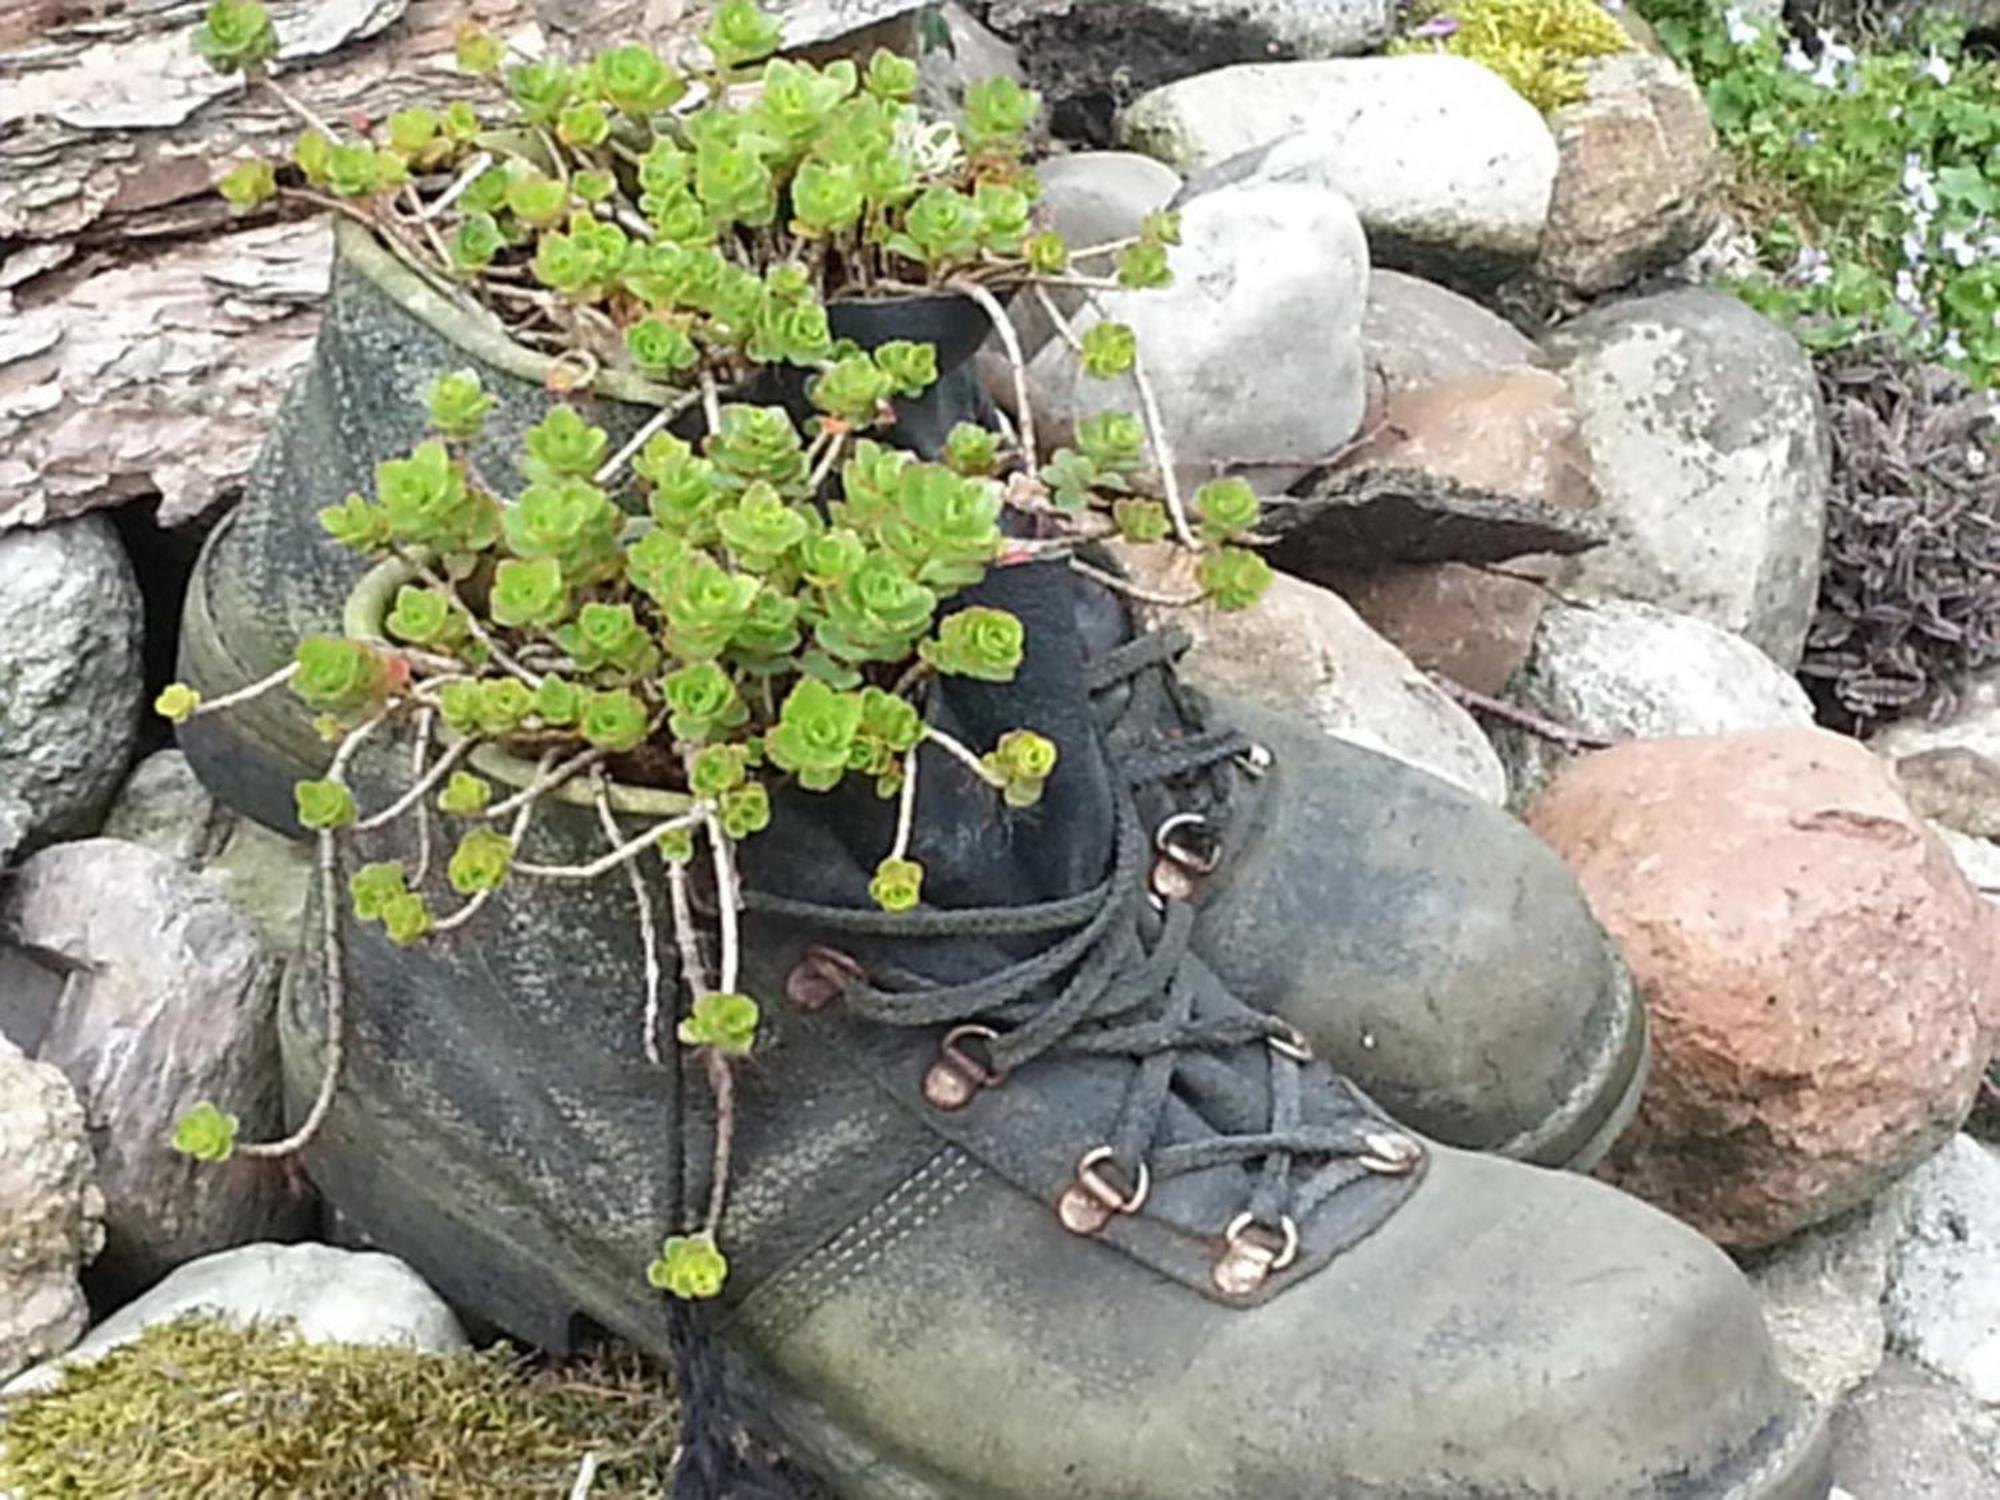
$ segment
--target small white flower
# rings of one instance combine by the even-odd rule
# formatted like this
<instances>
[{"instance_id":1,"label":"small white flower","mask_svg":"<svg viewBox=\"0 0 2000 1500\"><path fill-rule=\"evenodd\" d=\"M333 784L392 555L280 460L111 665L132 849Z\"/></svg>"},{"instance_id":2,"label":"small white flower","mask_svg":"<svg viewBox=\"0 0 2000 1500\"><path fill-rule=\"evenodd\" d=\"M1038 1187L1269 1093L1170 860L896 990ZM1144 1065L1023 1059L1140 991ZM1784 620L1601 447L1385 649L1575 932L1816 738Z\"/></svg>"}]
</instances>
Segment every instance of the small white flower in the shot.
<instances>
[{"instance_id":1,"label":"small white flower","mask_svg":"<svg viewBox=\"0 0 2000 1500\"><path fill-rule=\"evenodd\" d=\"M1967 352L1956 329L1948 331L1941 345L1941 353L1945 359L1963 361L1967 356Z\"/></svg>"},{"instance_id":2,"label":"small white flower","mask_svg":"<svg viewBox=\"0 0 2000 1500\"><path fill-rule=\"evenodd\" d=\"M1960 268L1967 268L1974 264L1978 256L1978 252L1966 234L1957 230L1946 230L1939 238L1939 250L1949 256Z\"/></svg>"},{"instance_id":3,"label":"small white flower","mask_svg":"<svg viewBox=\"0 0 2000 1500\"><path fill-rule=\"evenodd\" d=\"M1792 71L1800 73L1809 73L1813 71L1814 65L1812 58L1806 53L1794 37L1788 43L1783 59L1784 65Z\"/></svg>"},{"instance_id":4,"label":"small white flower","mask_svg":"<svg viewBox=\"0 0 2000 1500\"><path fill-rule=\"evenodd\" d=\"M1934 46L1929 50L1926 60L1918 69L1918 76L1928 76L1941 86L1949 85L1952 77L1952 68Z\"/></svg>"},{"instance_id":5,"label":"small white flower","mask_svg":"<svg viewBox=\"0 0 2000 1500\"><path fill-rule=\"evenodd\" d=\"M1737 47L1756 42L1762 35L1761 29L1747 22L1739 6L1731 5L1725 9L1724 16L1728 40Z\"/></svg>"},{"instance_id":6,"label":"small white flower","mask_svg":"<svg viewBox=\"0 0 2000 1500\"><path fill-rule=\"evenodd\" d=\"M1837 65L1847 65L1856 62L1856 55L1853 50L1840 42L1834 33L1824 28L1817 28L1817 37L1824 56L1833 59Z\"/></svg>"},{"instance_id":7,"label":"small white flower","mask_svg":"<svg viewBox=\"0 0 2000 1500\"><path fill-rule=\"evenodd\" d=\"M1896 300L1904 306L1914 312L1922 312L1922 296L1914 275L1910 269L1904 268L1897 271L1894 293Z\"/></svg>"},{"instance_id":8,"label":"small white flower","mask_svg":"<svg viewBox=\"0 0 2000 1500\"><path fill-rule=\"evenodd\" d=\"M1904 261L1913 266L1922 266L1927 259L1927 242L1923 231L1920 227L1907 230L1902 237L1902 248Z\"/></svg>"},{"instance_id":9,"label":"small white flower","mask_svg":"<svg viewBox=\"0 0 2000 1500\"><path fill-rule=\"evenodd\" d=\"M1887 113L1887 118L1892 121L1900 121L1903 114L1903 107L1899 104L1891 106Z\"/></svg>"},{"instance_id":10,"label":"small white flower","mask_svg":"<svg viewBox=\"0 0 2000 1500\"><path fill-rule=\"evenodd\" d=\"M1801 248L1788 274L1790 279L1807 286L1823 285L1832 279L1833 273L1829 257L1825 251L1816 246L1806 245Z\"/></svg>"},{"instance_id":11,"label":"small white flower","mask_svg":"<svg viewBox=\"0 0 2000 1500\"><path fill-rule=\"evenodd\" d=\"M1810 82L1821 88L1830 88L1836 85L1840 80L1837 60L1831 52L1823 52L1817 65L1810 74Z\"/></svg>"}]
</instances>

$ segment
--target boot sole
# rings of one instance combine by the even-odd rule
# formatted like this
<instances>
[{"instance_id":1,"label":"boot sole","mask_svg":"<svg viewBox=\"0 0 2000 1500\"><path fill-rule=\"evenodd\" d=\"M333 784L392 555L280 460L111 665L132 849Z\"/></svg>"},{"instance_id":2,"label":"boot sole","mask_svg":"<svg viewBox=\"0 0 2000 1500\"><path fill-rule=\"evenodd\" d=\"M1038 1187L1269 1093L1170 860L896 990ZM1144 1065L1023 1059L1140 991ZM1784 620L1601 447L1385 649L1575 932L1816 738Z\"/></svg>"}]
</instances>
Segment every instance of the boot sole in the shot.
<instances>
[{"instance_id":1,"label":"boot sole","mask_svg":"<svg viewBox=\"0 0 2000 1500\"><path fill-rule=\"evenodd\" d=\"M476 1218L453 1217L434 1183L450 1181L461 1195L468 1184L463 1169L426 1174L423 1151L406 1143L372 1142L364 1155L360 1133L344 1129L347 1161L367 1164L350 1175L310 1150L308 1165L322 1189L367 1243L409 1261L450 1302L518 1339L561 1354L575 1351L598 1329L622 1337L658 1359L667 1358L665 1320L634 1317L635 1299L582 1262L553 1230L539 1235L531 1223L510 1234L497 1233L489 1206L506 1202L507 1188L497 1183L475 1200L489 1209ZM736 1409L823 1481L839 1500L995 1500L992 1496L921 1471L866 1441L817 1400L775 1377L724 1343L724 1374ZM1752 1450L1700 1476L1688 1475L1659 1488L1643 1500L1825 1500L1831 1490L1831 1446L1825 1415L1803 1404L1787 1417L1775 1419ZM1422 1500L1466 1500L1461 1496L1438 1491Z\"/></svg>"},{"instance_id":2,"label":"boot sole","mask_svg":"<svg viewBox=\"0 0 2000 1500\"><path fill-rule=\"evenodd\" d=\"M1618 1029L1610 1044L1600 1050L1596 1068L1571 1094L1569 1102L1546 1120L1508 1140L1481 1149L1494 1154L1536 1165L1582 1173L1597 1166L1636 1115L1651 1071L1650 1035L1643 1004L1627 977L1621 994Z\"/></svg>"}]
</instances>

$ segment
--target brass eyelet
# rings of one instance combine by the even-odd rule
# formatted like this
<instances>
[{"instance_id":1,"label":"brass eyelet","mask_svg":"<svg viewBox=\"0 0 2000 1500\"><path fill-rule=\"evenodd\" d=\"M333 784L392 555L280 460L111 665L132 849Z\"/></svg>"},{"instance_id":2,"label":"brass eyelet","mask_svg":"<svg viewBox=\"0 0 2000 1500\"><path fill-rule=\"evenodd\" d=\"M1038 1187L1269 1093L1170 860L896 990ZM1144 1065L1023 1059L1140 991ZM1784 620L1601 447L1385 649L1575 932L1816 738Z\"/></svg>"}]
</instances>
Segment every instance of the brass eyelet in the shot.
<instances>
[{"instance_id":1,"label":"brass eyelet","mask_svg":"<svg viewBox=\"0 0 2000 1500\"><path fill-rule=\"evenodd\" d=\"M1231 1296L1247 1296L1257 1291L1271 1274L1285 1270L1296 1261L1300 1246L1300 1235L1295 1221L1289 1214L1281 1217L1278 1230L1279 1242L1275 1247L1268 1240L1269 1231L1256 1223L1250 1212L1243 1212L1232 1221L1224 1233L1224 1250L1215 1263L1211 1278L1218 1289Z\"/></svg>"},{"instance_id":2,"label":"brass eyelet","mask_svg":"<svg viewBox=\"0 0 2000 1500\"><path fill-rule=\"evenodd\" d=\"M1222 854L1221 841L1208 818L1199 813L1181 812L1168 817L1155 830L1154 843L1157 850L1177 865L1197 876L1209 875L1220 865ZM1201 836L1194 844L1176 836L1183 830L1197 831Z\"/></svg>"},{"instance_id":3,"label":"brass eyelet","mask_svg":"<svg viewBox=\"0 0 2000 1500\"><path fill-rule=\"evenodd\" d=\"M821 1010L839 998L850 981L863 977L864 971L860 963L850 955L823 945L810 946L786 975L783 988L787 1003L797 1009L809 1012Z\"/></svg>"},{"instance_id":4,"label":"brass eyelet","mask_svg":"<svg viewBox=\"0 0 2000 1500\"><path fill-rule=\"evenodd\" d=\"M1379 1174L1397 1176L1410 1174L1422 1160L1424 1153L1421 1145L1411 1137L1389 1132L1370 1132L1362 1138L1367 1150L1358 1159L1363 1168Z\"/></svg>"},{"instance_id":5,"label":"brass eyelet","mask_svg":"<svg viewBox=\"0 0 2000 1500\"><path fill-rule=\"evenodd\" d=\"M1139 1162L1137 1179L1128 1190L1123 1190L1105 1175L1103 1168L1115 1160L1115 1152L1110 1145L1101 1145L1086 1153L1078 1163L1075 1182L1065 1191L1057 1205L1059 1219L1070 1232L1087 1235L1098 1233L1114 1216L1135 1214L1143 1205L1150 1194L1150 1168L1144 1161Z\"/></svg>"},{"instance_id":6,"label":"brass eyelet","mask_svg":"<svg viewBox=\"0 0 2000 1500\"><path fill-rule=\"evenodd\" d=\"M923 1097L932 1107L944 1111L954 1111L966 1107L979 1092L1004 1083L1009 1075L1007 1071L990 1067L967 1052L962 1044L976 1038L990 1043L999 1040L1000 1033L992 1028L973 1023L952 1028L941 1041L938 1055L926 1072L922 1085Z\"/></svg>"}]
</instances>

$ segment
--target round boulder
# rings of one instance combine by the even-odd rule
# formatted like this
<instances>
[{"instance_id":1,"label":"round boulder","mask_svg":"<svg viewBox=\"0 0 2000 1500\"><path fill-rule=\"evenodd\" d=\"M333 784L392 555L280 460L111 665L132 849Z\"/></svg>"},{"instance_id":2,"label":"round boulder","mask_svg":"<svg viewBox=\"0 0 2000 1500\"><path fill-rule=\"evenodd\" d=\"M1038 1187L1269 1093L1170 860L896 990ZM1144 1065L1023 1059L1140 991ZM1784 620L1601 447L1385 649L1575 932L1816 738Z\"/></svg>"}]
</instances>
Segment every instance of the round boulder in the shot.
<instances>
[{"instance_id":1,"label":"round boulder","mask_svg":"<svg viewBox=\"0 0 2000 1500\"><path fill-rule=\"evenodd\" d=\"M1971 1108L1988 1054L1980 1010L1995 990L1986 912L1945 848L1906 807L1886 766L1856 742L1814 728L1626 744L1569 765L1529 812L1528 823L1569 863L1596 915L1624 950L1647 1006L1656 1050L1652 1079L1634 1125L1607 1158L1603 1175L1733 1247L1764 1247L1864 1202L1947 1141Z\"/></svg>"}]
</instances>

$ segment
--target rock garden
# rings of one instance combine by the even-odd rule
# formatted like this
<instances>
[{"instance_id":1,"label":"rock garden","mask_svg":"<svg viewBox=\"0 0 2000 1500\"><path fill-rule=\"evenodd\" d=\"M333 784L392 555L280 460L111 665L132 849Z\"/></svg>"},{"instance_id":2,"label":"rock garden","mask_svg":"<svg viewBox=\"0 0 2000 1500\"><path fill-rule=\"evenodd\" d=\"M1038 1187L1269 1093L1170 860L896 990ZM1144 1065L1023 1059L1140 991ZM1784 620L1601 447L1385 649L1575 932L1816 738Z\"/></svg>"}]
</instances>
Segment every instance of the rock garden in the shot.
<instances>
[{"instance_id":1,"label":"rock garden","mask_svg":"<svg viewBox=\"0 0 2000 1500\"><path fill-rule=\"evenodd\" d=\"M1246 1495L1952 1500L2000 1493L2000 53L1979 7L1572 0L314 0L121 7L32 0L0 20L0 1496L642 1496L695 1500L1218 1500Z\"/></svg>"}]
</instances>

